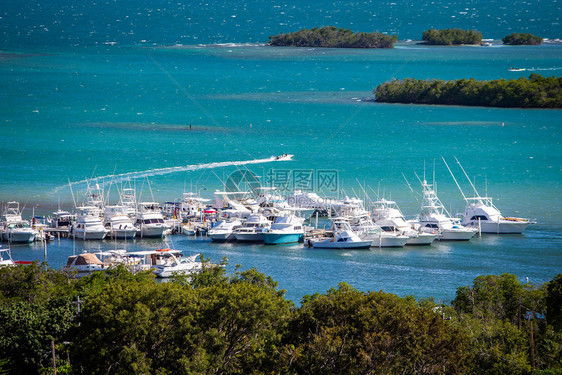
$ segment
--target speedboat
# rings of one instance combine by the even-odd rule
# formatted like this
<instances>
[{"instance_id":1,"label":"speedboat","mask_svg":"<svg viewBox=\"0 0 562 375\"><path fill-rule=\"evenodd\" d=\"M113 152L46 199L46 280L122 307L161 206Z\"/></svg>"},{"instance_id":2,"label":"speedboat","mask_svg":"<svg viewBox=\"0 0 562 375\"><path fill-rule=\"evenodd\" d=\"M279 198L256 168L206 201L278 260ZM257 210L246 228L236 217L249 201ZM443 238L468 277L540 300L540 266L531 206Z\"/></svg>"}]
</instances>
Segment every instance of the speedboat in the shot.
<instances>
[{"instance_id":1,"label":"speedboat","mask_svg":"<svg viewBox=\"0 0 562 375\"><path fill-rule=\"evenodd\" d=\"M451 217L437 196L431 185L425 180L422 181L423 198L421 210L418 220L420 227L424 232L437 234L437 240L454 241L468 241L475 235L476 230L462 226L458 220Z\"/></svg>"},{"instance_id":2,"label":"speedboat","mask_svg":"<svg viewBox=\"0 0 562 375\"><path fill-rule=\"evenodd\" d=\"M163 237L169 228L164 222L164 219L157 202L140 202L137 207L136 222L135 224L138 229L138 234L141 238L150 237Z\"/></svg>"},{"instance_id":3,"label":"speedboat","mask_svg":"<svg viewBox=\"0 0 562 375\"><path fill-rule=\"evenodd\" d=\"M517 72L524 71L527 69L523 68L515 68L511 67L507 70L511 72Z\"/></svg>"},{"instance_id":4,"label":"speedboat","mask_svg":"<svg viewBox=\"0 0 562 375\"><path fill-rule=\"evenodd\" d=\"M284 154L280 155L271 157L275 160L282 161L282 160L284 161L293 160L291 159L295 156L292 154Z\"/></svg>"},{"instance_id":5,"label":"speedboat","mask_svg":"<svg viewBox=\"0 0 562 375\"><path fill-rule=\"evenodd\" d=\"M237 241L242 242L263 242L262 231L271 227L271 223L264 215L260 214L251 214L245 222L238 228L233 231L234 235Z\"/></svg>"},{"instance_id":6,"label":"speedboat","mask_svg":"<svg viewBox=\"0 0 562 375\"><path fill-rule=\"evenodd\" d=\"M127 214L127 206L115 205L113 206L105 206L104 211L104 226L109 232L110 239L133 239L135 236L138 230L134 225L131 219Z\"/></svg>"},{"instance_id":7,"label":"speedboat","mask_svg":"<svg viewBox=\"0 0 562 375\"><path fill-rule=\"evenodd\" d=\"M367 249L371 247L372 241L370 240L362 240L352 229L347 219L343 218L334 218L333 221L334 236L325 238L313 239L308 240L308 246L310 247L324 249Z\"/></svg>"},{"instance_id":8,"label":"speedboat","mask_svg":"<svg viewBox=\"0 0 562 375\"><path fill-rule=\"evenodd\" d=\"M242 226L242 221L239 219L235 219L231 220L221 220L213 227L206 234L215 242L222 242L235 240L234 230L235 230Z\"/></svg>"},{"instance_id":9,"label":"speedboat","mask_svg":"<svg viewBox=\"0 0 562 375\"><path fill-rule=\"evenodd\" d=\"M265 229L261 233L265 244L284 244L302 242L304 235L304 227L303 225L304 219L293 214L278 217L270 227Z\"/></svg>"},{"instance_id":10,"label":"speedboat","mask_svg":"<svg viewBox=\"0 0 562 375\"><path fill-rule=\"evenodd\" d=\"M406 243L407 246L427 246L432 244L436 238L437 234L420 231L414 224L407 222L403 214L395 202L383 198L373 203L373 220L384 232L401 233L409 237Z\"/></svg>"},{"instance_id":11,"label":"speedboat","mask_svg":"<svg viewBox=\"0 0 562 375\"><path fill-rule=\"evenodd\" d=\"M475 196L470 198L465 195L459 184L445 160L443 159L449 171L461 193L466 203L464 214L462 218L462 225L478 231L482 233L505 234L520 234L530 225L536 223L528 218L510 217L504 217L499 210L493 203L491 197L484 196L480 196L474 185L466 173L459 161L455 158L457 162L471 186L474 192Z\"/></svg>"},{"instance_id":12,"label":"speedboat","mask_svg":"<svg viewBox=\"0 0 562 375\"><path fill-rule=\"evenodd\" d=\"M82 206L77 208L76 222L72 225L72 236L74 239L89 240L100 240L104 239L108 232L103 225L100 219L99 208L95 206Z\"/></svg>"},{"instance_id":13,"label":"speedboat","mask_svg":"<svg viewBox=\"0 0 562 375\"><path fill-rule=\"evenodd\" d=\"M93 273L97 271L107 271L111 265L108 263L102 262L95 254L91 253L81 253L83 254L69 256L66 264L64 270L76 273L76 277L82 277Z\"/></svg>"},{"instance_id":14,"label":"speedboat","mask_svg":"<svg viewBox=\"0 0 562 375\"><path fill-rule=\"evenodd\" d=\"M19 202L11 201L13 202L8 202L4 211L3 218L2 239L11 243L30 243L34 241L38 233L37 231L32 228L27 220L22 219L21 212L19 208Z\"/></svg>"}]
</instances>

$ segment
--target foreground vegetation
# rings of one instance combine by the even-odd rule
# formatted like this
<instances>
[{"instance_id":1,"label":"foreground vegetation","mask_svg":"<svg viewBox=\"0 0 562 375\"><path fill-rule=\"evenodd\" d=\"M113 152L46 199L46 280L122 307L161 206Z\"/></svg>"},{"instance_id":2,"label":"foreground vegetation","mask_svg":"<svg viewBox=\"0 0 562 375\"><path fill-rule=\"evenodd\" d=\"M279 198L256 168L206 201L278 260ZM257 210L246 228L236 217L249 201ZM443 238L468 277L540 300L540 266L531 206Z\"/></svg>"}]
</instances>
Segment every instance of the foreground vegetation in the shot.
<instances>
[{"instance_id":1,"label":"foreground vegetation","mask_svg":"<svg viewBox=\"0 0 562 375\"><path fill-rule=\"evenodd\" d=\"M542 44L543 40L542 38L529 33L512 33L502 39L503 44L512 45L538 45Z\"/></svg>"},{"instance_id":2,"label":"foreground vegetation","mask_svg":"<svg viewBox=\"0 0 562 375\"><path fill-rule=\"evenodd\" d=\"M506 80L478 81L474 79L466 79L446 81L442 80L421 80L413 79L393 80L379 85L374 91L377 102L399 103L434 104L501 107L540 108L562 108L562 77L550 77L546 78L536 74L531 74L529 79L522 77L518 79Z\"/></svg>"},{"instance_id":3,"label":"foreground vegetation","mask_svg":"<svg viewBox=\"0 0 562 375\"><path fill-rule=\"evenodd\" d=\"M355 33L348 29L339 29L329 25L328 27L305 29L295 32L270 36L269 45L274 46L316 47L349 48L393 48L393 43L397 42L397 36L390 36L375 32L371 33L367 33L361 32Z\"/></svg>"},{"instance_id":4,"label":"foreground vegetation","mask_svg":"<svg viewBox=\"0 0 562 375\"><path fill-rule=\"evenodd\" d=\"M277 282L253 269L226 275L223 268L209 268L190 279L180 276L167 283L156 283L150 272L133 275L121 268L76 280L64 273L36 263L30 266L4 267L0 271L0 373L17 374L53 373L51 341L56 353L57 373L92 374L368 374L562 374L562 273L544 285L521 284L513 274L478 276L472 286L460 287L451 306L410 297L402 298L383 292L361 292L344 283L324 293L304 297L300 308L285 299L283 290L277 290Z\"/></svg>"},{"instance_id":5,"label":"foreground vegetation","mask_svg":"<svg viewBox=\"0 0 562 375\"><path fill-rule=\"evenodd\" d=\"M474 30L464 30L457 28L451 29L441 29L443 30L430 29L422 33L422 39L425 44L436 45L451 45L474 44L480 44L482 41L482 33Z\"/></svg>"}]
</instances>

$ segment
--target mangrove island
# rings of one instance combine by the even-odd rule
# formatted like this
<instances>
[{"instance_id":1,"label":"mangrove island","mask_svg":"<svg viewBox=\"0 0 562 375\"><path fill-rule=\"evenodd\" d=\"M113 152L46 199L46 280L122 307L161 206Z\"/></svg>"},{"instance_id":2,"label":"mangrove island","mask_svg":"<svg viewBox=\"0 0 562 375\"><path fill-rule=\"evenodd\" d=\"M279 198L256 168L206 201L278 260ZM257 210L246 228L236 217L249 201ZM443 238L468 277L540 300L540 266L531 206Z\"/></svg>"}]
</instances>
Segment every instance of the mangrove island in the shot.
<instances>
[{"instance_id":1,"label":"mangrove island","mask_svg":"<svg viewBox=\"0 0 562 375\"><path fill-rule=\"evenodd\" d=\"M377 102L454 105L498 107L539 108L562 108L562 77L545 77L532 73L528 79L523 77L509 80L501 79L489 81L480 81L473 79L452 80L448 81L432 79L428 80L421 80L409 78L384 82L374 90Z\"/></svg>"},{"instance_id":2,"label":"mangrove island","mask_svg":"<svg viewBox=\"0 0 562 375\"><path fill-rule=\"evenodd\" d=\"M394 44L397 40L397 36L391 36L376 32L369 33L361 32L355 33L348 29L338 28L330 26L319 28L305 29L295 32L270 36L268 45L273 46L313 47L344 48L393 48Z\"/></svg>"},{"instance_id":3,"label":"mangrove island","mask_svg":"<svg viewBox=\"0 0 562 375\"><path fill-rule=\"evenodd\" d=\"M543 38L534 35L529 33L513 33L508 35L502 39L503 44L510 45L539 45L543 43Z\"/></svg>"},{"instance_id":4,"label":"mangrove island","mask_svg":"<svg viewBox=\"0 0 562 375\"><path fill-rule=\"evenodd\" d=\"M482 41L482 33L474 30L463 30L459 28L455 28L451 29L444 29L440 30L432 29L423 32L422 36L423 44L434 45L452 45L475 44L480 44Z\"/></svg>"}]
</instances>

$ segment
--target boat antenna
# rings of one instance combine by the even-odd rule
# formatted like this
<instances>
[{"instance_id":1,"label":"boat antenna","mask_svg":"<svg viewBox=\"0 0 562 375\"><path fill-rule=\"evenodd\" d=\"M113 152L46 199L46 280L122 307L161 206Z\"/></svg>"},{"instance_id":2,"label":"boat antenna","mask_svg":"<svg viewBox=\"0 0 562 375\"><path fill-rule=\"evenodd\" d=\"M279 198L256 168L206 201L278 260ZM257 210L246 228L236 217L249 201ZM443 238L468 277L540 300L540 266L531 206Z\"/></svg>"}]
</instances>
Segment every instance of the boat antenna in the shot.
<instances>
[{"instance_id":1,"label":"boat antenna","mask_svg":"<svg viewBox=\"0 0 562 375\"><path fill-rule=\"evenodd\" d=\"M456 179L449 166L443 156L442 159L451 175L458 188L462 195L464 200L466 201L467 199L464 193Z\"/></svg>"},{"instance_id":2,"label":"boat antenna","mask_svg":"<svg viewBox=\"0 0 562 375\"><path fill-rule=\"evenodd\" d=\"M474 191L476 195L476 197L480 198L480 197L474 185L468 176L466 172L462 166L461 164L455 156L455 159L457 163L463 172L465 176L469 182Z\"/></svg>"}]
</instances>

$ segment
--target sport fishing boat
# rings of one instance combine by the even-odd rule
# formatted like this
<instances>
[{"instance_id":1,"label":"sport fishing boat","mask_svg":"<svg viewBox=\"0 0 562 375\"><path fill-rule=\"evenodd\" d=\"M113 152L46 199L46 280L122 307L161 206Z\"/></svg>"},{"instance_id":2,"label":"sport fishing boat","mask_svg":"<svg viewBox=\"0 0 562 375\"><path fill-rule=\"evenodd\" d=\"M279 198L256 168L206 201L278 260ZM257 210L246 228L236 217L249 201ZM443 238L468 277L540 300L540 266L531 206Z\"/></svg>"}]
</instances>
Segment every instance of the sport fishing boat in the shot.
<instances>
[{"instance_id":1,"label":"sport fishing boat","mask_svg":"<svg viewBox=\"0 0 562 375\"><path fill-rule=\"evenodd\" d=\"M251 214L245 222L238 228L233 231L234 235L237 241L242 242L263 242L262 231L271 227L271 223L264 215L260 214Z\"/></svg>"},{"instance_id":2,"label":"sport fishing boat","mask_svg":"<svg viewBox=\"0 0 562 375\"><path fill-rule=\"evenodd\" d=\"M236 218L232 219L220 220L215 226L208 230L207 235L215 242L223 242L236 240L235 239L234 231L242 226L242 220Z\"/></svg>"},{"instance_id":3,"label":"sport fishing boat","mask_svg":"<svg viewBox=\"0 0 562 375\"><path fill-rule=\"evenodd\" d=\"M142 238L149 237L163 237L169 228L164 222L164 219L157 202L142 202L137 205L136 221L135 225L138 229L137 235Z\"/></svg>"},{"instance_id":4,"label":"sport fishing boat","mask_svg":"<svg viewBox=\"0 0 562 375\"><path fill-rule=\"evenodd\" d=\"M339 217L332 219L333 223L332 225L334 236L316 239L312 239L308 240L307 245L310 247L324 249L367 249L371 247L372 241L370 240L362 240L352 229L349 223L349 219Z\"/></svg>"},{"instance_id":5,"label":"sport fishing boat","mask_svg":"<svg viewBox=\"0 0 562 375\"><path fill-rule=\"evenodd\" d=\"M421 210L418 220L421 229L426 232L437 234L437 240L462 241L468 241L475 235L476 230L462 226L458 220L451 217L437 196L431 185L425 180L422 181L423 198Z\"/></svg>"},{"instance_id":6,"label":"sport fishing boat","mask_svg":"<svg viewBox=\"0 0 562 375\"><path fill-rule=\"evenodd\" d=\"M459 184L445 160L443 159L447 167L466 203L465 210L462 219L462 225L476 230L482 233L503 234L521 234L527 227L535 222L527 218L513 217L504 217L492 202L492 198L487 196L480 196L474 185L466 173L459 161L455 158L457 162L471 186L474 192L475 196L470 198L465 195Z\"/></svg>"},{"instance_id":7,"label":"sport fishing boat","mask_svg":"<svg viewBox=\"0 0 562 375\"><path fill-rule=\"evenodd\" d=\"M31 227L29 222L23 219L19 207L19 202L11 201L13 202L7 202L3 216L2 239L11 243L30 243L34 241L38 233L38 232Z\"/></svg>"},{"instance_id":8,"label":"sport fishing boat","mask_svg":"<svg viewBox=\"0 0 562 375\"><path fill-rule=\"evenodd\" d=\"M437 234L420 231L414 224L407 222L403 214L395 202L383 198L373 203L373 220L384 232L401 233L409 237L408 241L406 243L407 246L427 246L432 244L436 238Z\"/></svg>"},{"instance_id":9,"label":"sport fishing boat","mask_svg":"<svg viewBox=\"0 0 562 375\"><path fill-rule=\"evenodd\" d=\"M104 218L103 225L109 232L110 239L133 239L139 230L134 225L131 218L127 214L127 207L120 205L114 205L112 206L105 206L104 211Z\"/></svg>"},{"instance_id":10,"label":"sport fishing boat","mask_svg":"<svg viewBox=\"0 0 562 375\"><path fill-rule=\"evenodd\" d=\"M285 244L301 242L303 241L304 233L304 218L299 217L291 213L289 215L277 217L271 227L267 228L262 231L262 236L265 244Z\"/></svg>"},{"instance_id":11,"label":"sport fishing boat","mask_svg":"<svg viewBox=\"0 0 562 375\"><path fill-rule=\"evenodd\" d=\"M372 247L403 247L410 239L410 237L399 231L398 232L390 231L384 231L379 225L375 224L366 211L364 214L356 216L350 217L351 227L360 238L364 240L368 240L372 242Z\"/></svg>"},{"instance_id":12,"label":"sport fishing boat","mask_svg":"<svg viewBox=\"0 0 562 375\"><path fill-rule=\"evenodd\" d=\"M82 206L77 208L76 221L73 225L71 231L72 236L74 239L87 240L103 240L109 231L104 227L100 218L100 212L98 206Z\"/></svg>"}]
</instances>

